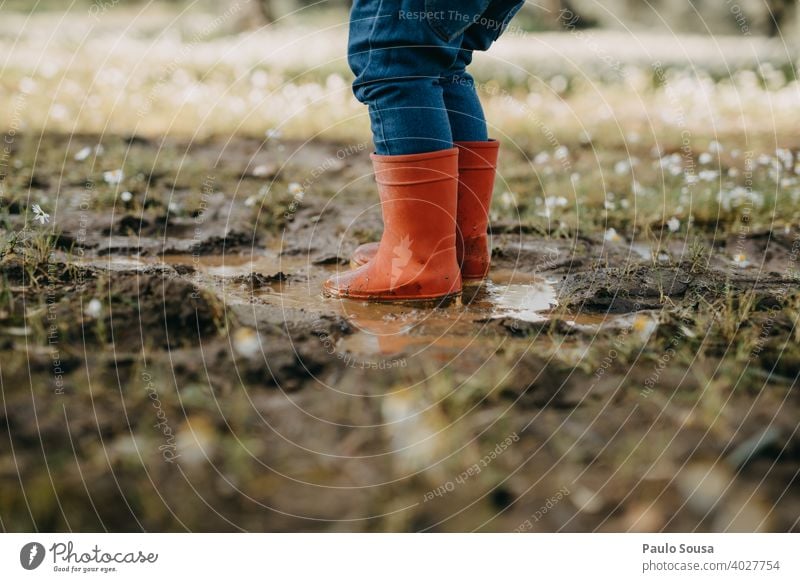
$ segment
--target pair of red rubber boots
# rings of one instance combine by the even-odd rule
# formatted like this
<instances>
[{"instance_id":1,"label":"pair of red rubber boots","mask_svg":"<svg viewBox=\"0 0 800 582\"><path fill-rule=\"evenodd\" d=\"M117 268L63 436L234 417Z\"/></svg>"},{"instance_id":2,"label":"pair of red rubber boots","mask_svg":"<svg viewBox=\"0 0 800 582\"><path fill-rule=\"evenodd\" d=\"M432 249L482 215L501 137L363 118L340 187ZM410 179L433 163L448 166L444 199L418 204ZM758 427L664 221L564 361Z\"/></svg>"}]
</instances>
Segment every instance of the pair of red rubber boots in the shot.
<instances>
[{"instance_id":1,"label":"pair of red rubber boots","mask_svg":"<svg viewBox=\"0 0 800 582\"><path fill-rule=\"evenodd\" d=\"M461 293L462 280L481 279L487 275L490 263L490 251L487 231L488 217L495 177L499 142L493 140L482 142L457 142L454 148L430 153L392 156L372 155L384 223L384 231L380 242L363 245L357 248L352 258L355 269L335 276L325 282L324 289L328 295L372 301L434 300Z\"/></svg>"}]
</instances>

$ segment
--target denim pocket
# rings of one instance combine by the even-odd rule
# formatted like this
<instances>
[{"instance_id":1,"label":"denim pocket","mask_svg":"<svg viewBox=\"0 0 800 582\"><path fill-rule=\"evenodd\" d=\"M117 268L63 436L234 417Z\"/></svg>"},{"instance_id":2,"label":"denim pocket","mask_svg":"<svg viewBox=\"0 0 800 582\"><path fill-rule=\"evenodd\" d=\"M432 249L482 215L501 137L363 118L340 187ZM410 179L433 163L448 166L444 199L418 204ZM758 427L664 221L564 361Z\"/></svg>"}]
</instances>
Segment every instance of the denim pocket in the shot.
<instances>
[{"instance_id":1,"label":"denim pocket","mask_svg":"<svg viewBox=\"0 0 800 582\"><path fill-rule=\"evenodd\" d=\"M425 0L426 21L437 35L447 42L451 42L460 35L470 26L480 19L481 15L489 6L492 0Z\"/></svg>"}]
</instances>

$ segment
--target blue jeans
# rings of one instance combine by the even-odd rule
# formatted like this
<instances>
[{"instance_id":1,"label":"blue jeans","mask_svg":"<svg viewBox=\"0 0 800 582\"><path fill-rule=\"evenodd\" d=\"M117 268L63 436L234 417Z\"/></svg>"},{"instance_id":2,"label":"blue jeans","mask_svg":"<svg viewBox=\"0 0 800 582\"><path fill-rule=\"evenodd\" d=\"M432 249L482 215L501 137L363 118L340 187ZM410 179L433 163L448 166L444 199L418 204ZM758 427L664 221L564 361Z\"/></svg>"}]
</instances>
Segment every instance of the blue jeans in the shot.
<instances>
[{"instance_id":1,"label":"blue jeans","mask_svg":"<svg viewBox=\"0 0 800 582\"><path fill-rule=\"evenodd\" d=\"M466 70L475 50L486 51L502 33L524 2L520 0L355 0L351 14L347 62L356 76L353 87L356 98L368 106L376 153L383 155L398 155L436 151L451 148L454 141L484 141L488 139L485 117L472 78Z\"/></svg>"}]
</instances>

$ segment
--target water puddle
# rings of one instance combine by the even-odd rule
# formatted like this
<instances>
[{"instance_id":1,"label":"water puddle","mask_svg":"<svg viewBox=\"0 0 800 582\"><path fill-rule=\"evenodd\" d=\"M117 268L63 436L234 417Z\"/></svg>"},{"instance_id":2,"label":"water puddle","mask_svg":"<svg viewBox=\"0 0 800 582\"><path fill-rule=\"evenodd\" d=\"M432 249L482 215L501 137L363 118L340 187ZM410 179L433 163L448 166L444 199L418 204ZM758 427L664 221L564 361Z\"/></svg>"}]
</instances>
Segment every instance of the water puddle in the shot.
<instances>
[{"instance_id":1,"label":"water puddle","mask_svg":"<svg viewBox=\"0 0 800 582\"><path fill-rule=\"evenodd\" d=\"M112 270L141 269L162 264L187 269L196 282L214 291L227 303L257 303L281 309L286 318L296 317L297 313L342 316L355 331L339 339L335 350L360 357L383 356L435 347L459 349L468 348L474 341L484 345L494 337L503 339L503 334L482 334L494 320L509 319L531 323L545 322L556 317L579 329L588 331L611 328L629 328L650 334L654 325L652 318L641 319L640 315L569 314L557 311L558 303L555 282L535 275L512 271L496 270L484 281L466 284L461 297L442 307L422 307L407 303L385 304L327 298L320 292L323 281L343 267L312 265L302 257L283 257L276 253L259 255L250 253L208 256L190 255L167 255L159 257L106 257L85 262ZM259 275L261 283L250 285L248 277Z\"/></svg>"},{"instance_id":2,"label":"water puddle","mask_svg":"<svg viewBox=\"0 0 800 582\"><path fill-rule=\"evenodd\" d=\"M308 266L307 262L294 258L288 258L273 254L237 254L229 253L224 255L202 255L184 254L153 256L127 256L109 255L97 258L79 259L76 263L114 271L141 270L160 265L189 268L213 277L230 278L253 274L274 274L281 271L294 271Z\"/></svg>"},{"instance_id":3,"label":"water puddle","mask_svg":"<svg viewBox=\"0 0 800 582\"><path fill-rule=\"evenodd\" d=\"M153 259L155 262L175 266L192 267L197 271L214 277L227 278L246 276L251 274L274 275L280 272L289 273L308 266L307 262L299 259L282 257L274 254L229 254L223 255L166 255Z\"/></svg>"},{"instance_id":4,"label":"water puddle","mask_svg":"<svg viewBox=\"0 0 800 582\"><path fill-rule=\"evenodd\" d=\"M658 311L641 311L632 313L618 314L603 314L583 313L570 315L564 319L567 324L574 327L588 332L613 329L622 330L628 330L638 335L645 341L658 327Z\"/></svg>"},{"instance_id":5,"label":"water puddle","mask_svg":"<svg viewBox=\"0 0 800 582\"><path fill-rule=\"evenodd\" d=\"M126 257L108 255L102 257L76 260L75 262L80 265L93 267L110 271L142 271L150 265L145 261L137 257L132 256Z\"/></svg>"},{"instance_id":6,"label":"water puddle","mask_svg":"<svg viewBox=\"0 0 800 582\"><path fill-rule=\"evenodd\" d=\"M15 337L23 337L28 336L33 334L31 327L20 327L16 326L10 327L4 327L0 326L0 335L3 335Z\"/></svg>"},{"instance_id":7,"label":"water puddle","mask_svg":"<svg viewBox=\"0 0 800 582\"><path fill-rule=\"evenodd\" d=\"M528 322L541 322L549 319L549 313L558 306L554 282L546 279L527 276L512 272L500 272L493 275L479 286L474 294L470 293L470 289L466 290L464 297L472 309L482 311L484 317L497 318L509 317Z\"/></svg>"},{"instance_id":8,"label":"water puddle","mask_svg":"<svg viewBox=\"0 0 800 582\"><path fill-rule=\"evenodd\" d=\"M631 243L629 246L630 251L637 255L642 259L648 261L652 260L652 250L650 245L645 243Z\"/></svg>"},{"instance_id":9,"label":"water puddle","mask_svg":"<svg viewBox=\"0 0 800 582\"><path fill-rule=\"evenodd\" d=\"M627 246L631 252L646 261L653 261L653 246L649 243L634 242ZM660 247L655 248L658 261L662 263L670 261L669 253Z\"/></svg>"}]
</instances>

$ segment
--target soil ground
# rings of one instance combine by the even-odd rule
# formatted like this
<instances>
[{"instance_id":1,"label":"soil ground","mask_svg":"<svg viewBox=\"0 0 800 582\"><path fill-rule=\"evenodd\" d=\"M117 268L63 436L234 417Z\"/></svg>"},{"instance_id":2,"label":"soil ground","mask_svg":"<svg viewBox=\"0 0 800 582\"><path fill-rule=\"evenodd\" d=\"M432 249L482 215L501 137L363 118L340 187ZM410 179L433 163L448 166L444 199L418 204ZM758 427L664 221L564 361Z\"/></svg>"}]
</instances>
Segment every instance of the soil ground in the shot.
<instances>
[{"instance_id":1,"label":"soil ground","mask_svg":"<svg viewBox=\"0 0 800 582\"><path fill-rule=\"evenodd\" d=\"M374 305L323 298L319 287L324 278L347 266L355 245L380 238L381 223L367 153L339 143L243 140L195 140L46 135L42 144L19 138L7 190L26 194L4 199L0 313L1 386L0 525L4 530L224 531L787 531L800 529L800 471L797 257L800 235L790 224L737 230L699 224L691 231L624 229L551 227L498 197L492 223L493 270L488 281L465 288L462 298L442 306ZM510 184L524 180L531 167L528 153L508 148L499 174ZM47 226L31 221L30 199L49 200ZM105 174L119 166L125 175Z\"/></svg>"}]
</instances>

